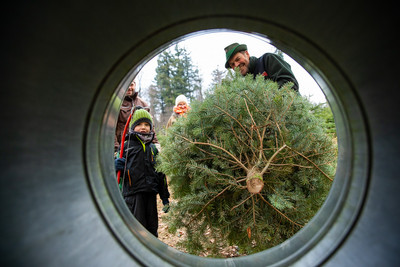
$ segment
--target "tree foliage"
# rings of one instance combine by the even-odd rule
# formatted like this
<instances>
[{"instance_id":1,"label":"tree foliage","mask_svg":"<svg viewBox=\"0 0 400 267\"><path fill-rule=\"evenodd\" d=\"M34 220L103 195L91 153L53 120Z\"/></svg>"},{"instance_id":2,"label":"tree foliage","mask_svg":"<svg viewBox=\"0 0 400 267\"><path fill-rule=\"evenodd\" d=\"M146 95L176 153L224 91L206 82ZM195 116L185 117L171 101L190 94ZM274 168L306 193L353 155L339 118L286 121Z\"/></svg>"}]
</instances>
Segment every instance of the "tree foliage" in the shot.
<instances>
[{"instance_id":1,"label":"tree foliage","mask_svg":"<svg viewBox=\"0 0 400 267\"><path fill-rule=\"evenodd\" d=\"M222 81L225 77L226 75L226 71L223 71L218 68L217 68L213 70L211 74L212 76L212 87L214 87L222 83Z\"/></svg>"},{"instance_id":2,"label":"tree foliage","mask_svg":"<svg viewBox=\"0 0 400 267\"><path fill-rule=\"evenodd\" d=\"M322 103L313 107L312 110L316 117L320 118L321 119L323 128L325 128L326 132L326 133L330 134L335 137L336 137L336 126L334 122L334 119L333 114L328 104L326 103Z\"/></svg>"},{"instance_id":3,"label":"tree foliage","mask_svg":"<svg viewBox=\"0 0 400 267\"><path fill-rule=\"evenodd\" d=\"M177 201L170 215L170 231L185 228L188 233L183 244L190 253L198 254L205 249L213 250L214 256L218 256L218 248L222 246L237 245L243 254L251 254L274 246L289 238L308 223L322 205L328 193L336 168L336 147L321 125L321 120L311 113L312 104L291 89L291 84L287 84L278 90L277 84L259 77L255 80L248 76L244 78L237 74L230 80L226 80L201 102L193 103L187 118L180 118L160 139L163 148L160 154L159 170L164 172L169 178L169 184ZM214 240L211 244L210 237Z\"/></svg>"},{"instance_id":4,"label":"tree foliage","mask_svg":"<svg viewBox=\"0 0 400 267\"><path fill-rule=\"evenodd\" d=\"M193 64L190 55L185 48L180 48L177 44L173 51L169 49L164 51L159 55L157 60L156 75L154 80L155 84L151 88L151 101L154 105L154 109L159 113L164 114L174 106L176 97L181 94L185 95L189 99L202 99L201 82L198 69Z\"/></svg>"}]
</instances>

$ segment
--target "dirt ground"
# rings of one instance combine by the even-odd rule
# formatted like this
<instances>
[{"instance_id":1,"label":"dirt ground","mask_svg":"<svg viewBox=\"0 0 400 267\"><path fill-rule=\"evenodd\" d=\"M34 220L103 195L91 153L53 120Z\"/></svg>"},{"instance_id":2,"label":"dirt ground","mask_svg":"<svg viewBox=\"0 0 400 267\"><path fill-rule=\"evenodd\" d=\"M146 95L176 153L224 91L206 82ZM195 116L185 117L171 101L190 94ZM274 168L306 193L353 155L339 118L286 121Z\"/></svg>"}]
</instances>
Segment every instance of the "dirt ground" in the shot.
<instances>
[{"instance_id":1,"label":"dirt ground","mask_svg":"<svg viewBox=\"0 0 400 267\"><path fill-rule=\"evenodd\" d=\"M174 234L168 233L168 225L166 222L166 217L169 214L162 211L163 205L158 196L157 198L158 216L159 222L159 226L158 230L159 240L172 247L180 251L187 253L186 249L177 245L178 242L184 240L186 234L184 230L179 230ZM235 257L239 257L238 251L236 246L231 246L224 248L220 247L220 256L228 258ZM211 255L208 251L204 251L198 256L207 257ZM214 242L211 238L209 242ZM175 200L170 198L171 202Z\"/></svg>"},{"instance_id":2,"label":"dirt ground","mask_svg":"<svg viewBox=\"0 0 400 267\"><path fill-rule=\"evenodd\" d=\"M157 196L157 202L159 226L158 230L159 240L172 247L180 251L185 252L187 252L185 250L177 246L177 243L183 239L186 233L182 230L176 232L176 234L172 234L168 232L168 226L165 220L166 216L168 216L168 213L164 213L162 210L163 206L161 199Z\"/></svg>"}]
</instances>

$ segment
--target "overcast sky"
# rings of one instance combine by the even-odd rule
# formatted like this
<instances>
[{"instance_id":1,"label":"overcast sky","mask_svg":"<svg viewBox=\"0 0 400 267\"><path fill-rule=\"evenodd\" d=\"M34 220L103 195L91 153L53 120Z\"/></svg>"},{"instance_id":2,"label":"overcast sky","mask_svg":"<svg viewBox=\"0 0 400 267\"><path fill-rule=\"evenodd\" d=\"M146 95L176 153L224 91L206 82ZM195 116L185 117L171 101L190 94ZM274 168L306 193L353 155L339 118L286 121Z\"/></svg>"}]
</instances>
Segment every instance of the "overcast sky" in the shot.
<instances>
[{"instance_id":1,"label":"overcast sky","mask_svg":"<svg viewBox=\"0 0 400 267\"><path fill-rule=\"evenodd\" d=\"M236 42L247 45L250 55L258 57L267 52L275 52L276 48L268 43L268 40L254 35L244 34L237 32L220 31L212 33L200 34L188 38L178 43L180 47L184 47L189 52L192 59L192 63L198 68L203 82L203 89L208 89L212 79L212 71L216 69L225 70L225 55L224 48L230 44ZM290 65L295 76L299 83L301 96L309 96L311 101L315 103L322 103L326 102L325 96L318 85L305 69L301 67L298 63L284 53L284 58ZM142 90L146 90L153 81L155 76L155 69L157 66L157 56L147 63L137 75L136 81Z\"/></svg>"}]
</instances>

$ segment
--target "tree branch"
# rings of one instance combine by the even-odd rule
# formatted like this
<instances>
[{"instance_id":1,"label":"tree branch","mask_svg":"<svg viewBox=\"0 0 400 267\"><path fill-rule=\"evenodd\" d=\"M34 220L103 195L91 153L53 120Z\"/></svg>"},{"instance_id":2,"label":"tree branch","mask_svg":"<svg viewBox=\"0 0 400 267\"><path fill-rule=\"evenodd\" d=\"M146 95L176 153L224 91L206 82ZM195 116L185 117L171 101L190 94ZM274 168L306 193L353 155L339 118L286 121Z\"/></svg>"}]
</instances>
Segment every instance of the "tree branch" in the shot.
<instances>
[{"instance_id":1,"label":"tree branch","mask_svg":"<svg viewBox=\"0 0 400 267\"><path fill-rule=\"evenodd\" d=\"M249 137L250 138L252 138L250 134L247 131L243 125L235 118L224 110L218 106L217 105L213 105L227 115L232 119L239 124L239 125L245 132Z\"/></svg>"},{"instance_id":2,"label":"tree branch","mask_svg":"<svg viewBox=\"0 0 400 267\"><path fill-rule=\"evenodd\" d=\"M284 163L280 164L276 164L272 163L269 165L274 166L289 166L293 167L306 168L314 168L311 166L305 166L297 164L288 163L286 164Z\"/></svg>"},{"instance_id":3,"label":"tree branch","mask_svg":"<svg viewBox=\"0 0 400 267\"><path fill-rule=\"evenodd\" d=\"M229 162L233 164L235 164L232 166L236 166L240 167L239 165L234 165L237 164L237 162L235 161L220 155L217 155L209 152L203 149L198 147L199 150L206 154L213 156L215 158L220 158Z\"/></svg>"},{"instance_id":4,"label":"tree branch","mask_svg":"<svg viewBox=\"0 0 400 267\"><path fill-rule=\"evenodd\" d=\"M292 96L291 101L286 109L283 113L284 114L279 114L281 115L279 121L280 123L281 121L284 117L292 105L294 100L294 96L293 98Z\"/></svg>"},{"instance_id":5,"label":"tree branch","mask_svg":"<svg viewBox=\"0 0 400 267\"><path fill-rule=\"evenodd\" d=\"M244 203L250 198L251 198L253 194L252 194L240 203L236 205L233 207L232 207L231 211L232 211L236 208L243 204Z\"/></svg>"},{"instance_id":6,"label":"tree branch","mask_svg":"<svg viewBox=\"0 0 400 267\"><path fill-rule=\"evenodd\" d=\"M227 154L233 159L247 172L248 172L248 168L238 159L235 156L225 149L219 146L209 143L202 142L192 141L185 137L177 134L174 134L189 142L190 143L197 145L207 145L221 150Z\"/></svg>"},{"instance_id":7,"label":"tree branch","mask_svg":"<svg viewBox=\"0 0 400 267\"><path fill-rule=\"evenodd\" d=\"M189 225L203 212L208 205L218 197L221 195L232 186L230 185L229 185L225 188L210 200L209 200L203 208L192 218L188 224Z\"/></svg>"},{"instance_id":8,"label":"tree branch","mask_svg":"<svg viewBox=\"0 0 400 267\"><path fill-rule=\"evenodd\" d=\"M266 165L261 172L261 176L266 172L268 168L272 161L276 156L277 155L286 147L288 146L285 144L275 152L268 161Z\"/></svg>"},{"instance_id":9,"label":"tree branch","mask_svg":"<svg viewBox=\"0 0 400 267\"><path fill-rule=\"evenodd\" d=\"M263 153L263 136L261 136L260 132L254 119L251 113L246 100L244 97L244 100L246 107L248 113L252 121L253 125L252 124L252 129L256 129L255 130L259 139L259 154L258 159L261 160ZM263 132L264 134L265 132L265 128Z\"/></svg>"},{"instance_id":10,"label":"tree branch","mask_svg":"<svg viewBox=\"0 0 400 267\"><path fill-rule=\"evenodd\" d=\"M244 99L244 100L246 107L248 113L251 119L254 126L253 125L252 129L255 129L258 136L260 140L260 144L262 144L262 141L260 133L257 127L256 122L255 122L253 117L249 109L246 99Z\"/></svg>"},{"instance_id":11,"label":"tree branch","mask_svg":"<svg viewBox=\"0 0 400 267\"><path fill-rule=\"evenodd\" d=\"M309 162L318 170L326 177L331 181L333 181L333 179L331 178L318 167L315 163L299 152L288 146L288 148L305 159Z\"/></svg>"},{"instance_id":12,"label":"tree branch","mask_svg":"<svg viewBox=\"0 0 400 267\"><path fill-rule=\"evenodd\" d=\"M292 223L298 226L303 227L305 226L300 224L299 224L293 221L284 214L277 209L271 204L266 200L263 197L259 192L258 194L264 202L265 202L276 211L282 216Z\"/></svg>"}]
</instances>

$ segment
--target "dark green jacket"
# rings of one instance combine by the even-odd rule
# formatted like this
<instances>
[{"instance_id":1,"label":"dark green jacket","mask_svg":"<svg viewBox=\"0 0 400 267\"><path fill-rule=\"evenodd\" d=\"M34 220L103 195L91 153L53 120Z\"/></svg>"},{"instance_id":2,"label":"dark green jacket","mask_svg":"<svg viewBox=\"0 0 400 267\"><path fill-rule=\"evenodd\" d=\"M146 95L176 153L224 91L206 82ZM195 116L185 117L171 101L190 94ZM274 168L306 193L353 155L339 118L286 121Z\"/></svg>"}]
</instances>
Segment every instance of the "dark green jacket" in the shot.
<instances>
[{"instance_id":1,"label":"dark green jacket","mask_svg":"<svg viewBox=\"0 0 400 267\"><path fill-rule=\"evenodd\" d=\"M257 74L262 74L266 79L270 79L278 83L279 87L288 82L292 82L295 84L292 88L296 91L298 91L299 87L298 83L292 71L291 70L291 66L278 55L271 53L267 53L262 56L258 58L254 57L250 57L249 73L254 75L254 79Z\"/></svg>"}]
</instances>

